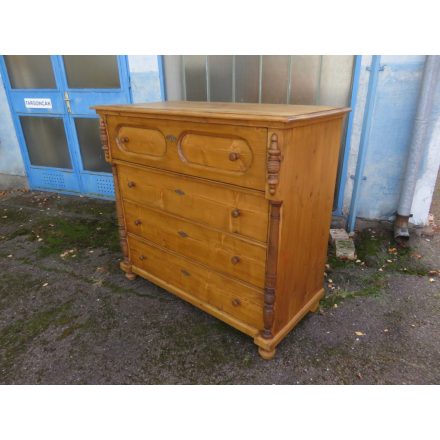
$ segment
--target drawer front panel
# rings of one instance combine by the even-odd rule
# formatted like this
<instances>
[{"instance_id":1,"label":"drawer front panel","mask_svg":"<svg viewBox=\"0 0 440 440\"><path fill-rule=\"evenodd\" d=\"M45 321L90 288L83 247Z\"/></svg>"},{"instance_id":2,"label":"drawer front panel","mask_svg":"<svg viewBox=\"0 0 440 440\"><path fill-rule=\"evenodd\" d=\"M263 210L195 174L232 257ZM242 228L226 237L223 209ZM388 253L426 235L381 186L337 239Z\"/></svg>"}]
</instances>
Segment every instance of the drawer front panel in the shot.
<instances>
[{"instance_id":1,"label":"drawer front panel","mask_svg":"<svg viewBox=\"0 0 440 440\"><path fill-rule=\"evenodd\" d=\"M191 178L159 172L152 169L132 167L118 164L117 168L120 190L123 199L148 206L216 228L232 233L255 239L262 242L266 242L267 236L268 214L268 202L264 197L250 192L239 191L226 186L218 185Z\"/></svg>"},{"instance_id":2,"label":"drawer front panel","mask_svg":"<svg viewBox=\"0 0 440 440\"><path fill-rule=\"evenodd\" d=\"M108 116L107 123L110 147L112 158L206 178L265 191L267 144L267 128L232 126L140 118L131 118L120 116Z\"/></svg>"},{"instance_id":3,"label":"drawer front panel","mask_svg":"<svg viewBox=\"0 0 440 440\"><path fill-rule=\"evenodd\" d=\"M176 255L156 247L148 245L129 236L128 238L130 257L133 265L143 270L175 287L179 288L202 301L224 312L257 329L263 329L263 291L246 285L198 265Z\"/></svg>"},{"instance_id":4,"label":"drawer front panel","mask_svg":"<svg viewBox=\"0 0 440 440\"><path fill-rule=\"evenodd\" d=\"M218 271L243 280L259 287L264 287L266 246L253 242L235 237L229 234L202 226L183 219L179 217L172 216L161 211L152 210L125 200L124 209L128 232L142 237L156 244L191 258Z\"/></svg>"}]
</instances>

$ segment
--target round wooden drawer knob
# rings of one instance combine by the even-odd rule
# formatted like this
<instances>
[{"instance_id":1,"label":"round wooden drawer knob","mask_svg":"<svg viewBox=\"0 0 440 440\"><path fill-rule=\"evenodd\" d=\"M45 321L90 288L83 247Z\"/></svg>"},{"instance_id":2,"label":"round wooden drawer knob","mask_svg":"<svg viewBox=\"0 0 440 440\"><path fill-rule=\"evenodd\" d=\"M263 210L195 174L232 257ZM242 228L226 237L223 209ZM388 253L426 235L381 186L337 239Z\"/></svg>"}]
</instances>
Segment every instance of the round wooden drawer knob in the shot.
<instances>
[{"instance_id":1,"label":"round wooden drawer knob","mask_svg":"<svg viewBox=\"0 0 440 440\"><path fill-rule=\"evenodd\" d=\"M231 161L235 161L239 159L240 155L240 154L235 152L231 152L229 155L229 160Z\"/></svg>"},{"instance_id":2,"label":"round wooden drawer knob","mask_svg":"<svg viewBox=\"0 0 440 440\"><path fill-rule=\"evenodd\" d=\"M143 255L140 255L139 258L140 260L144 260L147 258Z\"/></svg>"},{"instance_id":3,"label":"round wooden drawer knob","mask_svg":"<svg viewBox=\"0 0 440 440\"><path fill-rule=\"evenodd\" d=\"M135 225L139 225L143 222L139 219L136 219L134 222Z\"/></svg>"},{"instance_id":4,"label":"round wooden drawer knob","mask_svg":"<svg viewBox=\"0 0 440 440\"><path fill-rule=\"evenodd\" d=\"M125 143L129 142L129 138L126 136L122 136L124 137L120 137L119 140L121 143Z\"/></svg>"},{"instance_id":5,"label":"round wooden drawer knob","mask_svg":"<svg viewBox=\"0 0 440 440\"><path fill-rule=\"evenodd\" d=\"M233 256L231 259L231 263L234 265L238 264L241 260L240 257L236 256Z\"/></svg>"},{"instance_id":6,"label":"round wooden drawer knob","mask_svg":"<svg viewBox=\"0 0 440 440\"><path fill-rule=\"evenodd\" d=\"M237 306L241 305L241 301L237 298L236 298L232 300L232 304L233 306Z\"/></svg>"},{"instance_id":7,"label":"round wooden drawer knob","mask_svg":"<svg viewBox=\"0 0 440 440\"><path fill-rule=\"evenodd\" d=\"M128 187L131 188L132 188L136 186L135 182L131 181L128 181Z\"/></svg>"},{"instance_id":8,"label":"round wooden drawer knob","mask_svg":"<svg viewBox=\"0 0 440 440\"><path fill-rule=\"evenodd\" d=\"M231 216L235 218L236 218L240 216L241 214L240 210L238 209L234 209L233 211L232 209Z\"/></svg>"}]
</instances>

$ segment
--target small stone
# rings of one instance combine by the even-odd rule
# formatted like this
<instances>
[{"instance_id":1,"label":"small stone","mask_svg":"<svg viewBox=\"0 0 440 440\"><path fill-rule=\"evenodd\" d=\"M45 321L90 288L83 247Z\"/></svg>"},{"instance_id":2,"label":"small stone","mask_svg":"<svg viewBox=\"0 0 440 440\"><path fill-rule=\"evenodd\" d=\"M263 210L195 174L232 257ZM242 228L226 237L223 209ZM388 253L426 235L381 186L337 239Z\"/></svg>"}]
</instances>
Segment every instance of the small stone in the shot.
<instances>
[{"instance_id":1,"label":"small stone","mask_svg":"<svg viewBox=\"0 0 440 440\"><path fill-rule=\"evenodd\" d=\"M336 256L337 258L347 260L356 260L356 256L354 242L350 239L346 239L348 240L335 240Z\"/></svg>"},{"instance_id":2,"label":"small stone","mask_svg":"<svg viewBox=\"0 0 440 440\"><path fill-rule=\"evenodd\" d=\"M435 283L435 279L433 278L429 278L429 282L433 283L434 281Z\"/></svg>"},{"instance_id":3,"label":"small stone","mask_svg":"<svg viewBox=\"0 0 440 440\"><path fill-rule=\"evenodd\" d=\"M42 285L44 287L48 286L48 283L47 282Z\"/></svg>"}]
</instances>

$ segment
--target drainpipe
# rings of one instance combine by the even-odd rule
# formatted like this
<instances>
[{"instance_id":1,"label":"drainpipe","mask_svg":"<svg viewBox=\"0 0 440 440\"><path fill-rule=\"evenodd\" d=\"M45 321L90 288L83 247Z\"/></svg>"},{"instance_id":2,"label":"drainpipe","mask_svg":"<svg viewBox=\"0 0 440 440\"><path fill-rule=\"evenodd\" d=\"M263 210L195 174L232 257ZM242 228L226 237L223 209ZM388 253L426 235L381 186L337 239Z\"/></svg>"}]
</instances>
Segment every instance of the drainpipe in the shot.
<instances>
[{"instance_id":1,"label":"drainpipe","mask_svg":"<svg viewBox=\"0 0 440 440\"><path fill-rule=\"evenodd\" d=\"M440 56L427 56L425 62L423 75L416 116L414 122L411 144L410 144L403 184L402 187L394 227L394 237L401 239L409 239L408 221L411 215L410 212L414 196L419 170L426 144L428 129L432 111L435 91L440 71Z\"/></svg>"},{"instance_id":2,"label":"drainpipe","mask_svg":"<svg viewBox=\"0 0 440 440\"><path fill-rule=\"evenodd\" d=\"M356 169L351 200L349 213L347 221L347 227L349 233L354 231L359 202L359 194L364 170L365 160L371 129L372 118L375 98L378 80L378 74L381 69L380 66L380 56L375 55L372 58L370 69L370 75L364 113L363 122Z\"/></svg>"}]
</instances>

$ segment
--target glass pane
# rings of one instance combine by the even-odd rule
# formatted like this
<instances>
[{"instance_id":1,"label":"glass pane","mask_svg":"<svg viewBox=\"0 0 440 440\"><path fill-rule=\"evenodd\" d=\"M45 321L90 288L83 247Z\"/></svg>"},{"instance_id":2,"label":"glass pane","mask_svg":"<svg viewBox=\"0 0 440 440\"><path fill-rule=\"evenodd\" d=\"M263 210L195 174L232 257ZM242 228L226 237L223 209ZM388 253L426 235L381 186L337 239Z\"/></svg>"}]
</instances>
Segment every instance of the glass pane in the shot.
<instances>
[{"instance_id":1,"label":"glass pane","mask_svg":"<svg viewBox=\"0 0 440 440\"><path fill-rule=\"evenodd\" d=\"M186 99L192 101L207 101L206 78L206 56L184 56L184 61L186 92Z\"/></svg>"},{"instance_id":2,"label":"glass pane","mask_svg":"<svg viewBox=\"0 0 440 440\"><path fill-rule=\"evenodd\" d=\"M233 81L232 77L233 69L233 56L208 56L209 79L210 95L210 100L212 101L231 102L233 96L232 89Z\"/></svg>"},{"instance_id":3,"label":"glass pane","mask_svg":"<svg viewBox=\"0 0 440 440\"><path fill-rule=\"evenodd\" d=\"M320 94L319 105L345 106L349 104L351 92L351 81L353 68L354 58L353 56L333 56L327 55L323 57L320 86Z\"/></svg>"},{"instance_id":4,"label":"glass pane","mask_svg":"<svg viewBox=\"0 0 440 440\"><path fill-rule=\"evenodd\" d=\"M84 169L90 171L111 173L111 166L105 160L99 133L99 118L75 118L75 125Z\"/></svg>"},{"instance_id":5,"label":"glass pane","mask_svg":"<svg viewBox=\"0 0 440 440\"><path fill-rule=\"evenodd\" d=\"M260 56L236 56L235 70L236 80L236 102L242 102L257 103L259 100L259 74Z\"/></svg>"},{"instance_id":6,"label":"glass pane","mask_svg":"<svg viewBox=\"0 0 440 440\"><path fill-rule=\"evenodd\" d=\"M4 56L10 82L13 89L55 89L56 87L50 56L17 56Z\"/></svg>"},{"instance_id":7,"label":"glass pane","mask_svg":"<svg viewBox=\"0 0 440 440\"><path fill-rule=\"evenodd\" d=\"M290 104L311 105L316 104L319 98L319 83L321 67L321 56L292 56L291 75L291 87Z\"/></svg>"},{"instance_id":8,"label":"glass pane","mask_svg":"<svg viewBox=\"0 0 440 440\"><path fill-rule=\"evenodd\" d=\"M120 88L120 84L117 59L117 56L78 56L63 56L64 64L69 88L79 89L94 88L100 89L101 88Z\"/></svg>"},{"instance_id":9,"label":"glass pane","mask_svg":"<svg viewBox=\"0 0 440 440\"><path fill-rule=\"evenodd\" d=\"M69 154L63 120L59 118L20 116L20 120L30 158L30 161L32 165L72 169Z\"/></svg>"},{"instance_id":10,"label":"glass pane","mask_svg":"<svg viewBox=\"0 0 440 440\"><path fill-rule=\"evenodd\" d=\"M164 60L165 84L167 100L184 100L183 89L183 78L182 59L182 55L165 55Z\"/></svg>"},{"instance_id":11,"label":"glass pane","mask_svg":"<svg viewBox=\"0 0 440 440\"><path fill-rule=\"evenodd\" d=\"M263 56L262 75L262 103L268 103L285 104L287 101L287 95L289 71L289 66L290 56Z\"/></svg>"}]
</instances>

